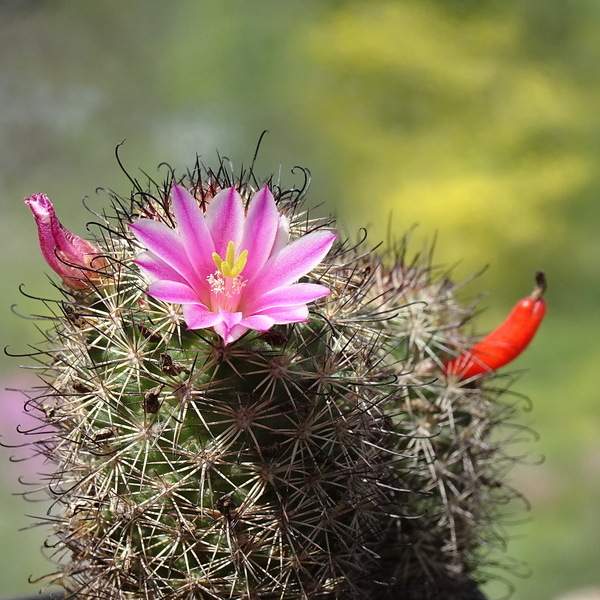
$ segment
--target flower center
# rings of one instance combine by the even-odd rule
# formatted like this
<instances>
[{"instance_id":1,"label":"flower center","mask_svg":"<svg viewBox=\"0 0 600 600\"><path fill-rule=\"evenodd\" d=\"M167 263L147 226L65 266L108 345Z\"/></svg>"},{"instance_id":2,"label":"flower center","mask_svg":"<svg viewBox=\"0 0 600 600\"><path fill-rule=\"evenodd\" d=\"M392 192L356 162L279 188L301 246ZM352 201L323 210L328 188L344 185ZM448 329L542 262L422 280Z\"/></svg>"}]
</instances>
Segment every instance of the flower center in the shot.
<instances>
[{"instance_id":1,"label":"flower center","mask_svg":"<svg viewBox=\"0 0 600 600\"><path fill-rule=\"evenodd\" d=\"M226 252L226 256L224 260L220 257L218 253L213 252L212 257L216 265L219 272L225 277L235 278L241 273L246 264L248 252L247 249L241 252L237 259L235 259L235 254L234 241L229 241Z\"/></svg>"},{"instance_id":2,"label":"flower center","mask_svg":"<svg viewBox=\"0 0 600 600\"><path fill-rule=\"evenodd\" d=\"M239 256L235 260L235 253L234 242L230 241L227 247L225 259L221 258L218 253L213 252L212 257L218 270L214 274L208 275L207 279L212 292L216 294L223 294L227 296L231 296L239 293L244 286L246 281L239 276L246 265L248 252L247 250L242 251Z\"/></svg>"}]
</instances>

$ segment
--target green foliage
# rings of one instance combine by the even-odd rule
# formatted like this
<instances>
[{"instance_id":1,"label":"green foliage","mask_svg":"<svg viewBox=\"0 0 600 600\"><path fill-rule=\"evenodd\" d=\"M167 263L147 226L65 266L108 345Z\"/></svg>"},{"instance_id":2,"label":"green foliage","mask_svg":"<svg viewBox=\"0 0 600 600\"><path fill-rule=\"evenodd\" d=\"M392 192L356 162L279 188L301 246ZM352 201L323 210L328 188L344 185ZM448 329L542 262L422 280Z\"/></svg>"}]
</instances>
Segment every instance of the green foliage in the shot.
<instances>
[{"instance_id":1,"label":"green foliage","mask_svg":"<svg viewBox=\"0 0 600 600\"><path fill-rule=\"evenodd\" d=\"M497 259L497 248L543 246L549 237L562 238L566 232L560 220L560 203L592 181L592 162L576 141L584 134L587 123L584 101L559 66L524 57L528 32L516 12L508 10L482 11L458 17L447 12L443 5L430 2L400 2L380 1L371 3L349 2L310 29L308 51L316 66L329 76L315 81L325 82L330 92L307 95L309 114L322 114L323 132L341 160L338 165L345 179L344 206L353 211L352 224L369 221L372 206L364 199L376 193L380 214L391 214L393 225L421 222L444 233L440 242L444 258L451 262L473 255ZM385 236L385 227L375 225L375 236Z\"/></svg>"}]
</instances>

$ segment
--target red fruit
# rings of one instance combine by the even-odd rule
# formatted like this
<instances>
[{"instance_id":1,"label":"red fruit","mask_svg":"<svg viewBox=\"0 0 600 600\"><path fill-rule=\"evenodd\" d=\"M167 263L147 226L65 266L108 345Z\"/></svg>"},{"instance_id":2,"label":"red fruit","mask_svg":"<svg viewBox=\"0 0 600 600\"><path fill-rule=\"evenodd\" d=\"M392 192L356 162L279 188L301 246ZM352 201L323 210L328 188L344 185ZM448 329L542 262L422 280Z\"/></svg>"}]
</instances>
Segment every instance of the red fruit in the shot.
<instances>
[{"instance_id":1,"label":"red fruit","mask_svg":"<svg viewBox=\"0 0 600 600\"><path fill-rule=\"evenodd\" d=\"M541 298L547 286L544 273L540 271L536 273L536 287L531 295L519 301L505 320L499 327L470 349L459 356L443 364L444 375L458 375L460 379L468 379L497 369L507 364L516 358L529 344L533 338L544 316L546 309L546 302Z\"/></svg>"}]
</instances>

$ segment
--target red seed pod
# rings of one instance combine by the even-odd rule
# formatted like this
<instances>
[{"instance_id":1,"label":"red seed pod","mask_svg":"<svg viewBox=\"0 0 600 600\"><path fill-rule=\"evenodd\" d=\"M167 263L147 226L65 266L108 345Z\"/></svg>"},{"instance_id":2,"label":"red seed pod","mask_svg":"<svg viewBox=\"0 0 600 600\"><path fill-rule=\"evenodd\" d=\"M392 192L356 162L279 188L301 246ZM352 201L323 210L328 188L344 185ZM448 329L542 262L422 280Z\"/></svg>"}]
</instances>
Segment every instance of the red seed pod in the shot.
<instances>
[{"instance_id":1,"label":"red seed pod","mask_svg":"<svg viewBox=\"0 0 600 600\"><path fill-rule=\"evenodd\" d=\"M444 363L443 370L445 375L457 375L461 379L467 379L493 371L511 362L527 347L533 338L544 316L546 309L546 304L542 297L547 285L544 273L540 271L536 273L536 287L531 295L519 301L505 320L499 327L470 349L459 356Z\"/></svg>"}]
</instances>

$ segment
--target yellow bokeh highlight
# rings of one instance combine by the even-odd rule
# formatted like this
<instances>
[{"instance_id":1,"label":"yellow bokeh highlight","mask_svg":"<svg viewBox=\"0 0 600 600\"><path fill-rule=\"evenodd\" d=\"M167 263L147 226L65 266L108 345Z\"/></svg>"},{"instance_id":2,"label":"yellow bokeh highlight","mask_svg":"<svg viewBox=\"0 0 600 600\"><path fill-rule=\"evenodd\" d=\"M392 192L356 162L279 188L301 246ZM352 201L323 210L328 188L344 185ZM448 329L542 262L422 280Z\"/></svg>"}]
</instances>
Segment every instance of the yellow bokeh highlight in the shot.
<instances>
[{"instance_id":1,"label":"yellow bokeh highlight","mask_svg":"<svg viewBox=\"0 0 600 600\"><path fill-rule=\"evenodd\" d=\"M565 203L589 182L593 171L588 155L573 141L585 130L587 111L577 90L552 64L524 58L521 46L526 43L520 23L512 11L457 18L428 0L416 2L348 2L326 20L314 23L309 34L309 54L330 93L307 93L307 111L321 115L324 136L347 161L338 170L345 196L339 199L347 226L354 228L369 222L372 241L385 238L390 222L399 234L419 222L427 233L440 231L439 250L445 262L457 261L477 257L477 265L496 259L500 248L520 249L547 243L565 234L560 212Z\"/></svg>"}]
</instances>

